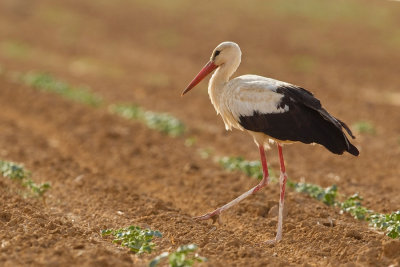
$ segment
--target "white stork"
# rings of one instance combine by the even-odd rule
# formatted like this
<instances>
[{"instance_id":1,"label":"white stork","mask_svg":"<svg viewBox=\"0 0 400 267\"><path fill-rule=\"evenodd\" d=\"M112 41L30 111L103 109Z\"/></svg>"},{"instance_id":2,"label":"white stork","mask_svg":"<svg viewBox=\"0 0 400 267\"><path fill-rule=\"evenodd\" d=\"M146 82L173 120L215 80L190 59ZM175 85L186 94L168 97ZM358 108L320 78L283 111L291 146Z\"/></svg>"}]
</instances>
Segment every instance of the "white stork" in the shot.
<instances>
[{"instance_id":1,"label":"white stork","mask_svg":"<svg viewBox=\"0 0 400 267\"><path fill-rule=\"evenodd\" d=\"M211 72L216 69L209 82L208 91L211 101L217 113L221 115L227 131L233 128L248 132L253 138L259 149L263 171L263 178L260 183L235 199L221 207L196 219L203 220L211 218L215 220L223 211L231 207L250 195L255 193L269 183L269 177L264 147L268 148L268 142L277 142L280 162L280 196L277 233L274 242L282 239L282 228L285 188L287 177L282 150L282 145L297 142L320 144L333 153L342 155L345 150L356 157L359 153L358 149L350 143L343 130L343 127L353 139L354 137L346 124L329 114L321 105L320 101L310 92L300 87L284 82L256 75L245 75L229 80L238 67L241 61L241 50L235 42L223 42L215 48L209 61L182 93L182 96L194 87Z\"/></svg>"}]
</instances>

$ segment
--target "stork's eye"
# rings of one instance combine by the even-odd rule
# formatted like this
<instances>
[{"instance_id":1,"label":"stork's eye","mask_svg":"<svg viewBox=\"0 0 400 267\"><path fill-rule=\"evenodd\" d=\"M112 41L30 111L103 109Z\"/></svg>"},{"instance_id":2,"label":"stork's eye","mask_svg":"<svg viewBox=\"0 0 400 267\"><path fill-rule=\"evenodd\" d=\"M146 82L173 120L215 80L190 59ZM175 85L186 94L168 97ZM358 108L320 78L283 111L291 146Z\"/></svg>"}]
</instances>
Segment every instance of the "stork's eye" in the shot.
<instances>
[{"instance_id":1,"label":"stork's eye","mask_svg":"<svg viewBox=\"0 0 400 267\"><path fill-rule=\"evenodd\" d=\"M214 58L219 55L221 51L217 50L216 52L215 50Z\"/></svg>"}]
</instances>

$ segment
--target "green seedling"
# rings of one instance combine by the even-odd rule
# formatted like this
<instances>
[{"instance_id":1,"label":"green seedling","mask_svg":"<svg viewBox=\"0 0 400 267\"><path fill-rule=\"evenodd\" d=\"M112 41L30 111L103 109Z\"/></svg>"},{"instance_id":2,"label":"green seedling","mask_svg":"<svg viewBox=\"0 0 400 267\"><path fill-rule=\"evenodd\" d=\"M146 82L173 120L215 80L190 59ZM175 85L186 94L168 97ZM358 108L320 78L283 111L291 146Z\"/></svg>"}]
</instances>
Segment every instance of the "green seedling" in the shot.
<instances>
[{"instance_id":1,"label":"green seedling","mask_svg":"<svg viewBox=\"0 0 400 267\"><path fill-rule=\"evenodd\" d=\"M211 148L202 148L198 149L198 152L201 158L203 159L207 159L211 157L214 153L214 150Z\"/></svg>"},{"instance_id":2,"label":"green seedling","mask_svg":"<svg viewBox=\"0 0 400 267\"><path fill-rule=\"evenodd\" d=\"M260 180L263 178L263 174L261 164L259 161L248 161L243 159L243 157L222 157L217 159L220 165L226 169L230 171L235 171L237 170L242 172L246 174L247 176L255 178ZM276 176L274 170L273 170L269 168L268 170L270 175L270 179L272 180L276 180Z\"/></svg>"},{"instance_id":3,"label":"green seedling","mask_svg":"<svg viewBox=\"0 0 400 267\"><path fill-rule=\"evenodd\" d=\"M183 134L184 132L184 127L183 123L174 117L168 114L164 113L158 113L150 111L146 111L145 113L144 111L144 119L147 125L151 128L175 137Z\"/></svg>"},{"instance_id":4,"label":"green seedling","mask_svg":"<svg viewBox=\"0 0 400 267\"><path fill-rule=\"evenodd\" d=\"M360 196L357 193L347 199L343 202L338 202L336 205L340 207L342 211L349 213L355 218L361 220L367 220L369 216L372 212L373 211L369 210L361 205L362 197Z\"/></svg>"},{"instance_id":5,"label":"green seedling","mask_svg":"<svg viewBox=\"0 0 400 267\"><path fill-rule=\"evenodd\" d=\"M369 224L375 228L377 228L386 231L388 236L392 238L400 238L400 211L397 211L390 214L384 214L376 213L362 206L361 202L362 198L358 194L354 194L343 202L338 202L337 204L341 209L344 212L350 213L354 218L361 220L369 221Z\"/></svg>"},{"instance_id":6,"label":"green seedling","mask_svg":"<svg viewBox=\"0 0 400 267\"><path fill-rule=\"evenodd\" d=\"M194 146L196 144L197 140L195 137L188 137L190 138L186 138L185 141L185 146L190 147Z\"/></svg>"},{"instance_id":7,"label":"green seedling","mask_svg":"<svg viewBox=\"0 0 400 267\"><path fill-rule=\"evenodd\" d=\"M46 182L45 183L37 184L31 179L31 173L25 169L22 165L17 164L13 162L5 161L0 161L0 174L4 177L6 177L12 180L16 180L20 182L22 186L27 188L33 193L37 196L43 196L50 188L50 184Z\"/></svg>"},{"instance_id":8,"label":"green seedling","mask_svg":"<svg viewBox=\"0 0 400 267\"><path fill-rule=\"evenodd\" d=\"M49 74L43 73L30 72L24 75L20 75L19 80L20 80L27 85L31 86L39 90L58 94L64 97L87 105L96 107L102 105L102 98L99 96L89 91L87 87L76 87L68 84L55 78Z\"/></svg>"},{"instance_id":9,"label":"green seedling","mask_svg":"<svg viewBox=\"0 0 400 267\"><path fill-rule=\"evenodd\" d=\"M118 104L109 106L109 111L122 117L128 119L136 120L137 119L141 119L143 115L143 110L139 106L131 104L132 105L127 105Z\"/></svg>"},{"instance_id":10,"label":"green seedling","mask_svg":"<svg viewBox=\"0 0 400 267\"><path fill-rule=\"evenodd\" d=\"M188 267L192 266L196 262L203 262L208 260L204 257L200 257L197 253L194 252L199 248L194 244L190 244L188 245L184 245L179 247L175 252L171 253L165 252L161 254L155 258L149 263L149 267L153 267L157 266L160 262L167 258L168 258L169 266L172 267Z\"/></svg>"},{"instance_id":11,"label":"green seedling","mask_svg":"<svg viewBox=\"0 0 400 267\"><path fill-rule=\"evenodd\" d=\"M139 120L143 121L148 127L167 134L173 137L179 136L183 134L185 130L185 126L181 121L174 117L168 114L164 113L158 113L151 111L147 111L136 105L128 104L116 104L109 107L110 112L121 116L128 119Z\"/></svg>"},{"instance_id":12,"label":"green seedling","mask_svg":"<svg viewBox=\"0 0 400 267\"><path fill-rule=\"evenodd\" d=\"M154 237L162 237L162 235L159 231L155 231L148 229L142 229L137 226L130 226L126 228L116 229L118 230L110 229L102 230L101 233L103 236L110 235L114 236L113 242L121 245L122 246L127 247L136 254L150 253L155 246L155 245L152 241Z\"/></svg>"},{"instance_id":13,"label":"green seedling","mask_svg":"<svg viewBox=\"0 0 400 267\"><path fill-rule=\"evenodd\" d=\"M365 121L360 121L355 123L351 126L359 133L364 134L370 134L374 135L376 133L375 128L372 123Z\"/></svg>"},{"instance_id":14,"label":"green seedling","mask_svg":"<svg viewBox=\"0 0 400 267\"><path fill-rule=\"evenodd\" d=\"M23 166L15 163L13 162L4 161L0 161L0 171L2 175L3 176L13 180L19 180L21 181L25 179L30 176L29 172L25 170Z\"/></svg>"},{"instance_id":15,"label":"green seedling","mask_svg":"<svg viewBox=\"0 0 400 267\"><path fill-rule=\"evenodd\" d=\"M45 183L38 184L34 183L31 179L26 179L23 183L23 185L27 187L35 194L39 196L43 196L48 190L51 187L49 183L45 182Z\"/></svg>"},{"instance_id":16,"label":"green seedling","mask_svg":"<svg viewBox=\"0 0 400 267\"><path fill-rule=\"evenodd\" d=\"M387 231L387 235L392 238L400 238L400 210L389 214L373 214L369 217L370 225L376 228L382 229Z\"/></svg>"},{"instance_id":17,"label":"green seedling","mask_svg":"<svg viewBox=\"0 0 400 267\"><path fill-rule=\"evenodd\" d=\"M325 188L320 187L320 186L308 183L298 182L299 183L288 182L288 186L292 188L297 192L304 193L324 203L329 206L334 205L337 194L337 186L335 185Z\"/></svg>"}]
</instances>

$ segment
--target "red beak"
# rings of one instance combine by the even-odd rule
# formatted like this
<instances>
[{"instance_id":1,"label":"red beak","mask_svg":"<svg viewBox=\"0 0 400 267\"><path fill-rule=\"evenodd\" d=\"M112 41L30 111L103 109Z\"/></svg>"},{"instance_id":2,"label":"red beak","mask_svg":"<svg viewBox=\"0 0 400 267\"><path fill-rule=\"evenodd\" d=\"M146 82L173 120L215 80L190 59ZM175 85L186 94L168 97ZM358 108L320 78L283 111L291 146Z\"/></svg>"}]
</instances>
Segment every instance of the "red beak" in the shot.
<instances>
[{"instance_id":1,"label":"red beak","mask_svg":"<svg viewBox=\"0 0 400 267\"><path fill-rule=\"evenodd\" d=\"M181 96L182 96L192 89L193 88L210 73L218 67L219 66L215 65L212 61L209 61L201 70L182 93Z\"/></svg>"}]
</instances>

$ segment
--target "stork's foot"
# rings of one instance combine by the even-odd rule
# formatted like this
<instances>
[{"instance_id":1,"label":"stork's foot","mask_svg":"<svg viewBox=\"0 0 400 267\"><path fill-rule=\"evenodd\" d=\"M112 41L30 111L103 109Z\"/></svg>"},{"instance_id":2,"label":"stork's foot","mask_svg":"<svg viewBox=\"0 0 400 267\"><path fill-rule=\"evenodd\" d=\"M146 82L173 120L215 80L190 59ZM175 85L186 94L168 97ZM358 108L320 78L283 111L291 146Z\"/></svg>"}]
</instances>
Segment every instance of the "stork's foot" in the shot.
<instances>
[{"instance_id":1,"label":"stork's foot","mask_svg":"<svg viewBox=\"0 0 400 267\"><path fill-rule=\"evenodd\" d=\"M216 210L208 213L201 216L195 217L192 219L197 220L205 220L212 219L214 224L217 220L220 225L220 216L221 212L220 209L218 209Z\"/></svg>"},{"instance_id":2,"label":"stork's foot","mask_svg":"<svg viewBox=\"0 0 400 267\"><path fill-rule=\"evenodd\" d=\"M272 246L276 244L277 241L274 239L270 239L272 240L268 240L263 243L267 245L269 246Z\"/></svg>"},{"instance_id":3,"label":"stork's foot","mask_svg":"<svg viewBox=\"0 0 400 267\"><path fill-rule=\"evenodd\" d=\"M266 246L267 245L271 245L272 246L280 242L281 240L281 238L276 237L276 238L269 240L265 241Z\"/></svg>"}]
</instances>

